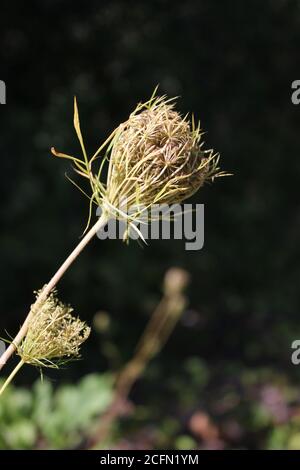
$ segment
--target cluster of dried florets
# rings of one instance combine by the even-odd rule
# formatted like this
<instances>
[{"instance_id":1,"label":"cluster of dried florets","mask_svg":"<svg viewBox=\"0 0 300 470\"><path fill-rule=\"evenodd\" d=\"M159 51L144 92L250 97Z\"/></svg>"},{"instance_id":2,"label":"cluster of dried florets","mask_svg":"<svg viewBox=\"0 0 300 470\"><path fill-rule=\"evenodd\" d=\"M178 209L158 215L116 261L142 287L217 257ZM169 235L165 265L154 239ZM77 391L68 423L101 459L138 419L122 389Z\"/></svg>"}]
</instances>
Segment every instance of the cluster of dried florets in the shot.
<instances>
[{"instance_id":1,"label":"cluster of dried florets","mask_svg":"<svg viewBox=\"0 0 300 470\"><path fill-rule=\"evenodd\" d=\"M183 118L174 108L174 100L168 100L164 97L154 97L149 102L138 105L127 121L119 126L112 143L106 189L104 197L110 205L115 206L120 200L125 199L128 206L139 204L148 207L153 204L173 204L181 202L196 192L205 182L223 174L219 172L217 167L218 155L211 150L203 150L202 147L200 126L195 127L194 121L189 122L187 116Z\"/></svg>"},{"instance_id":2,"label":"cluster of dried florets","mask_svg":"<svg viewBox=\"0 0 300 470\"><path fill-rule=\"evenodd\" d=\"M17 349L17 353L21 358L24 363L28 363L37 366L52 367L56 367L61 364L77 357L80 355L80 346L88 337L90 333L90 328L78 318L72 315L73 308L59 301L54 290L46 299L39 301L37 296L37 301L31 306L31 314L28 327L28 331L24 339Z\"/></svg>"},{"instance_id":3,"label":"cluster of dried florets","mask_svg":"<svg viewBox=\"0 0 300 470\"><path fill-rule=\"evenodd\" d=\"M92 189L89 222L91 218L91 210L93 201L99 206L108 219L112 217L127 220L128 224L139 220L142 212L157 204L178 204L194 194L206 181L212 181L214 178L227 175L218 168L219 155L210 150L203 150L202 132L199 123L196 127L193 117L189 122L188 116L182 117L175 109L175 99L169 99L155 95L156 90L148 102L138 104L127 120L119 125L91 158L87 156L80 128L79 117L76 100L74 108L74 123L83 153L83 160L64 154L52 149L53 155L73 160L76 172L89 180ZM102 179L102 171L105 161L109 161L106 182ZM99 170L95 170L94 165L100 156L102 160Z\"/></svg>"}]
</instances>

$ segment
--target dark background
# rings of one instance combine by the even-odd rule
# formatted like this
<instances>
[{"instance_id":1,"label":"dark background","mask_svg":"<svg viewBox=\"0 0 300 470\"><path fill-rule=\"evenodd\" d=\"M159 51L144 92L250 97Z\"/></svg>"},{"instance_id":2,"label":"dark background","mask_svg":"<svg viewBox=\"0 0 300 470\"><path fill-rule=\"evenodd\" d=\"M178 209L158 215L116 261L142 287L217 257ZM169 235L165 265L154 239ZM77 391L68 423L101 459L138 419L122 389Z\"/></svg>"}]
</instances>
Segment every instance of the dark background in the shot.
<instances>
[{"instance_id":1,"label":"dark background","mask_svg":"<svg viewBox=\"0 0 300 470\"><path fill-rule=\"evenodd\" d=\"M93 241L59 284L60 297L72 304L83 319L91 323L97 310L107 311L111 320L109 335L118 352L113 366L102 346L103 342L95 332L84 348L83 360L58 373L49 373L58 385L65 381L73 381L89 372L118 367L129 358L154 306L160 298L163 274L171 266L181 266L190 272L192 281L188 293L190 304L164 350L153 362L133 392L132 399L150 410L141 427L151 424L158 426L165 415L177 418L185 429L188 416L200 409L221 429L224 422L222 442L229 447L239 444L259 448L266 446L266 437L272 427L287 426L300 407L300 394L289 395L289 387L299 387L299 368L291 364L291 342L300 337L299 299L299 124L300 108L291 103L291 82L299 78L298 68L300 45L300 3L295 0L210 1L206 0L80 2L46 0L22 2L2 2L0 21L0 78L7 84L7 104L0 107L1 209L0 258L1 262L0 333L15 334L33 299L33 291L44 284L75 245L85 226L88 203L65 179L64 172L72 173L69 163L50 157L51 146L71 154L79 150L72 124L73 96L77 94L85 143L92 154L111 130L127 117L138 101L148 99L157 83L161 93L181 96L177 106L181 112L193 111L205 129L207 146L221 152L221 168L235 174L202 188L192 202L205 202L205 247L199 252L185 251L183 241L154 241L143 247L134 242L127 246L120 241ZM251 410L259 401L266 386L276 396L274 412L266 426L253 425ZM184 363L191 358L197 358L207 377L201 385L186 379ZM39 373L27 367L16 382L28 386ZM277 406L287 409L287 419L280 421ZM233 397L234 404L222 413L220 406ZM227 421L238 431L226 437Z\"/></svg>"}]
</instances>

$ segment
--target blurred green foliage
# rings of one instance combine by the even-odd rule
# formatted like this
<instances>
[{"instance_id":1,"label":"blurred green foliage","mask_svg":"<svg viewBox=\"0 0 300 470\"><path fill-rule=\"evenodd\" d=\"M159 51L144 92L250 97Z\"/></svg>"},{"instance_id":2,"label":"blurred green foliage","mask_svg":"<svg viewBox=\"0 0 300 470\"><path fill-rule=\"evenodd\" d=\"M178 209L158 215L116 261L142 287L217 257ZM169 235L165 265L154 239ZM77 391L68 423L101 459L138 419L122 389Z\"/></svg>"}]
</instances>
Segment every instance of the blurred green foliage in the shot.
<instances>
[{"instance_id":1,"label":"blurred green foliage","mask_svg":"<svg viewBox=\"0 0 300 470\"><path fill-rule=\"evenodd\" d=\"M95 434L96 438L93 448L122 448L194 449L201 448L208 449L245 448L245 437L250 448L281 449L297 449L299 445L300 405L298 387L293 386L284 374L275 374L264 368L254 369L240 368L238 377L230 383L215 385L219 376L209 373L207 364L198 358L192 356L183 363L181 369L165 379L162 391L145 402L127 403L126 411L113 420L110 431L104 438L97 441L97 431L101 425L104 415L113 399L113 376L108 374L88 374L77 383L54 387L49 379L37 380L30 390L20 387L10 386L2 398L0 404L0 449L63 449L86 448L91 437ZM140 385L147 390L146 396L150 394L157 366L154 361L150 367L149 372ZM160 404L164 403L163 413Z\"/></svg>"},{"instance_id":2,"label":"blurred green foliage","mask_svg":"<svg viewBox=\"0 0 300 470\"><path fill-rule=\"evenodd\" d=\"M87 374L77 385L64 385L55 390L49 380L37 381L31 391L21 388L17 389L12 387L3 396L0 403L0 422L1 426L0 437L0 449L30 449L35 447L61 449L76 447L81 441L85 433L92 425L95 418L99 418L109 405L112 397L112 379L107 375Z\"/></svg>"}]
</instances>

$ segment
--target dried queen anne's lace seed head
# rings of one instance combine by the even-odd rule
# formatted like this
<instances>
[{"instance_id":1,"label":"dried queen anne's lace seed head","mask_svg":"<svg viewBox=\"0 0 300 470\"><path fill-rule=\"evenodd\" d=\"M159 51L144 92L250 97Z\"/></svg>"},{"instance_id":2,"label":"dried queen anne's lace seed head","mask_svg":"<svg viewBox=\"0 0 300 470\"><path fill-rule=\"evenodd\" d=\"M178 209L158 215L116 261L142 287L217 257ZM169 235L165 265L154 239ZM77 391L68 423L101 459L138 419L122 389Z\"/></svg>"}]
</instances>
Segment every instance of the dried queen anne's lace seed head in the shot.
<instances>
[{"instance_id":1,"label":"dried queen anne's lace seed head","mask_svg":"<svg viewBox=\"0 0 300 470\"><path fill-rule=\"evenodd\" d=\"M182 117L175 109L175 100L156 96L156 90L148 102L138 104L126 122L120 124L100 147L92 157L88 158L81 133L77 103L75 98L74 107L74 125L82 149L83 159L58 152L53 147L52 152L55 156L72 160L77 173L89 180L92 191L90 198L90 211L87 227L90 222L93 201L97 204L108 219L112 217L122 219L134 228L134 222L140 222L142 213L153 205L162 204L178 204L194 194L206 181L212 181L217 177L228 175L218 168L219 155L210 150L203 150L202 134L199 123L196 127L193 117L189 122L188 116ZM103 163L109 160L106 182L102 178ZM101 161L100 168L95 170L96 161ZM80 190L86 194L77 184L73 182Z\"/></svg>"},{"instance_id":2,"label":"dried queen anne's lace seed head","mask_svg":"<svg viewBox=\"0 0 300 470\"><path fill-rule=\"evenodd\" d=\"M205 182L221 175L217 167L219 157L210 150L202 150L200 126L195 127L194 122L191 123L174 110L174 100L167 100L164 96L151 99L148 103L139 105L126 122L120 125L114 138L111 151L105 198L114 207L122 197L126 200L128 205L135 204L140 204L146 207L153 204L173 204L181 202L196 192Z\"/></svg>"},{"instance_id":3,"label":"dried queen anne's lace seed head","mask_svg":"<svg viewBox=\"0 0 300 470\"><path fill-rule=\"evenodd\" d=\"M78 318L74 317L72 314L73 309L59 301L54 290L45 300L39 300L37 294L37 299L31 308L31 314L28 327L28 331L22 343L18 346L17 351L23 362L37 366L52 367L56 367L60 364L80 356L80 345L87 339L90 333L90 328Z\"/></svg>"}]
</instances>

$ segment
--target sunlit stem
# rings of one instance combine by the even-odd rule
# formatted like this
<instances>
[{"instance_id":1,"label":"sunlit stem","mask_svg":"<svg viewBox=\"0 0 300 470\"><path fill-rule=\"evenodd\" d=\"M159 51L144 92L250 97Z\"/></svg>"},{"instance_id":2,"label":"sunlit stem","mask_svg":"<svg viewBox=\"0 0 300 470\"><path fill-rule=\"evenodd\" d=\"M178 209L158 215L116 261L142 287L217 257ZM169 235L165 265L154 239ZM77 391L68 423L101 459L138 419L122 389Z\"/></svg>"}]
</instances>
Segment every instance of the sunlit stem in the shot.
<instances>
[{"instance_id":1,"label":"sunlit stem","mask_svg":"<svg viewBox=\"0 0 300 470\"><path fill-rule=\"evenodd\" d=\"M21 359L17 365L13 370L9 376L4 383L0 390L0 397L2 394L18 372L23 365L25 364L23 360Z\"/></svg>"}]
</instances>

